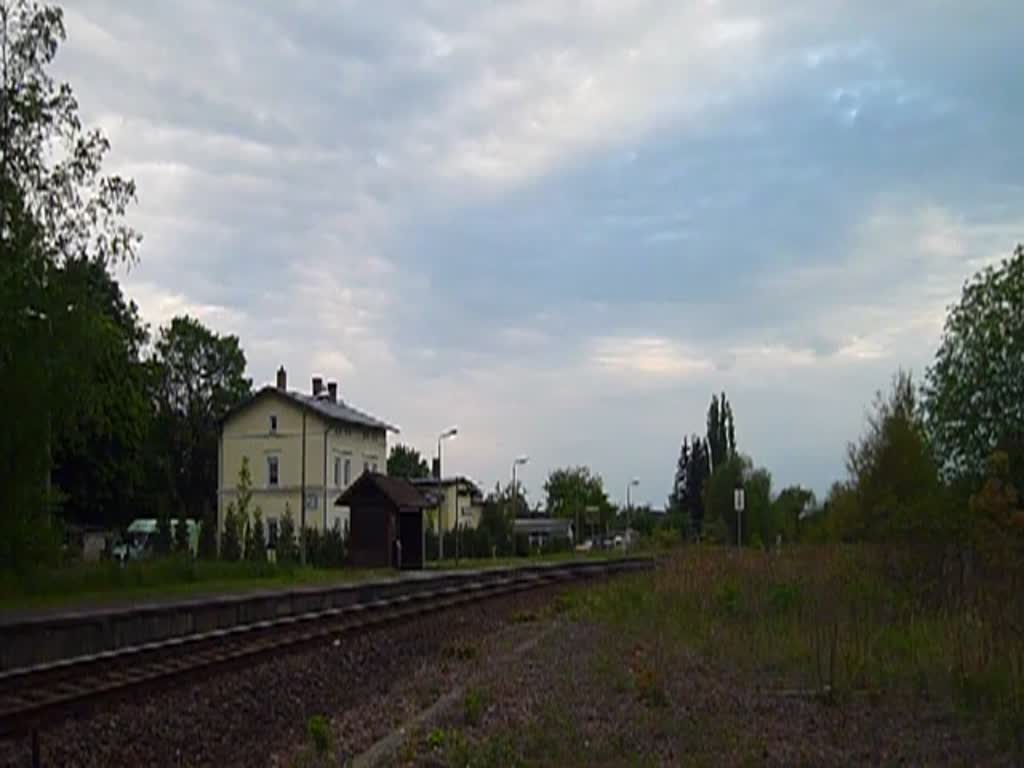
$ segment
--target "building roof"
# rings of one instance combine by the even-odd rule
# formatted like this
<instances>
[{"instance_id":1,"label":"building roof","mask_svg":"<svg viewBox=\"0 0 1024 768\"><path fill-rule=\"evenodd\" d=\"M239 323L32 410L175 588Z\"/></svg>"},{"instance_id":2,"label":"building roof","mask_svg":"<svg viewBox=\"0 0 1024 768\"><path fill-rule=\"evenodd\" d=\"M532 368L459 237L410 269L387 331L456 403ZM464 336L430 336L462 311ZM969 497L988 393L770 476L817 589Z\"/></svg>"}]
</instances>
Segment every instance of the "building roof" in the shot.
<instances>
[{"instance_id":1,"label":"building roof","mask_svg":"<svg viewBox=\"0 0 1024 768\"><path fill-rule=\"evenodd\" d=\"M560 533L565 534L571 529L572 523L569 519L561 518L516 518L513 523L513 528L516 533L547 533L551 534Z\"/></svg>"},{"instance_id":2,"label":"building roof","mask_svg":"<svg viewBox=\"0 0 1024 768\"><path fill-rule=\"evenodd\" d=\"M451 476L439 480L433 477L413 478L409 479L412 484L418 487L434 487L461 484L470 486L477 494L481 491L474 481L465 476Z\"/></svg>"},{"instance_id":3,"label":"building roof","mask_svg":"<svg viewBox=\"0 0 1024 768\"><path fill-rule=\"evenodd\" d=\"M388 476L380 473L370 472L364 472L336 501L335 506L349 506L350 501L368 486L372 486L397 506L401 508L422 509L430 505L417 488L404 478Z\"/></svg>"},{"instance_id":4,"label":"building roof","mask_svg":"<svg viewBox=\"0 0 1024 768\"><path fill-rule=\"evenodd\" d=\"M399 432L398 428L354 408L340 399L336 403L325 397L316 397L292 390L283 390L268 384L229 411L224 418L225 422L235 414L243 410L263 396L275 395L291 401L297 405L332 422L377 429Z\"/></svg>"}]
</instances>

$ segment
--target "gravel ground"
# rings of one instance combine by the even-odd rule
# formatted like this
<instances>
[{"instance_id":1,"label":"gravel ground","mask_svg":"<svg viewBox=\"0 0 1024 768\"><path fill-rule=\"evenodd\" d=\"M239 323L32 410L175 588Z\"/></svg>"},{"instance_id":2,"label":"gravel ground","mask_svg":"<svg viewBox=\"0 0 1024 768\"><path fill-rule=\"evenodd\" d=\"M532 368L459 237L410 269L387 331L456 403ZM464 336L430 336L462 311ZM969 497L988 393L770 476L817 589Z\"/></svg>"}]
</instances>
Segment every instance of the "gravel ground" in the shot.
<instances>
[{"instance_id":1,"label":"gravel ground","mask_svg":"<svg viewBox=\"0 0 1024 768\"><path fill-rule=\"evenodd\" d=\"M894 765L1011 765L1013 760L970 732L955 715L923 700L872 700L862 697L831 704L815 697L762 689L706 662L683 648L671 648L657 638L646 644L614 635L608 628L559 618L557 629L517 664L490 679L478 692L485 703L482 717L474 724L456 712L439 729L411 735L402 751L403 764L411 766L602 765L777 765L781 766Z\"/></svg>"},{"instance_id":2,"label":"gravel ground","mask_svg":"<svg viewBox=\"0 0 1024 768\"><path fill-rule=\"evenodd\" d=\"M537 623L517 620L532 616L549 603L557 588L549 588L459 608L409 624L338 641L330 645L237 672L228 672L200 683L126 701L87 717L68 721L41 734L43 764L49 766L145 765L150 766L287 766L311 763L305 725L313 715L326 715L332 732L331 764L341 764L368 747L470 674L479 674L487 659L520 641L528 633L537 629ZM0 743L0 766L30 766L29 741Z\"/></svg>"}]
</instances>

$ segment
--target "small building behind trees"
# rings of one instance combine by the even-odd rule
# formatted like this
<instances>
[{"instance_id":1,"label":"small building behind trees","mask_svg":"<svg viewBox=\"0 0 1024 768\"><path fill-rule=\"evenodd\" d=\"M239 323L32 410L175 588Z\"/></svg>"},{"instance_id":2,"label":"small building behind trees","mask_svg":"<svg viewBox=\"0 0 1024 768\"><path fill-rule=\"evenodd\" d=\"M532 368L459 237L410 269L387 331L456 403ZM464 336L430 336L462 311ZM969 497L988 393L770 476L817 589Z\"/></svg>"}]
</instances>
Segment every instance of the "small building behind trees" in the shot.
<instances>
[{"instance_id":1,"label":"small building behind trees","mask_svg":"<svg viewBox=\"0 0 1024 768\"><path fill-rule=\"evenodd\" d=\"M416 487L405 478L393 477L369 471L358 478L353 485L337 498L334 505L350 508L350 522L348 546L350 564L359 567L393 567L405 569L423 568L423 511L428 502Z\"/></svg>"}]
</instances>

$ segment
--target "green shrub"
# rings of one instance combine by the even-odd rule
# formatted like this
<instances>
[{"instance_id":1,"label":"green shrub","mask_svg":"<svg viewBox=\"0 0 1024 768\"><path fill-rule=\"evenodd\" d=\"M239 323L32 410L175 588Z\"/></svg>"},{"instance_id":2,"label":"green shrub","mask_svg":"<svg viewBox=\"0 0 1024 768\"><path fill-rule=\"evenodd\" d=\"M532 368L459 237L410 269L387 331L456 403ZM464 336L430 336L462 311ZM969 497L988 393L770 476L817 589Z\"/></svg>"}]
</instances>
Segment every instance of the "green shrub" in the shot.
<instances>
[{"instance_id":1,"label":"green shrub","mask_svg":"<svg viewBox=\"0 0 1024 768\"><path fill-rule=\"evenodd\" d=\"M475 689L471 689L465 693L463 712L466 725L471 726L479 725L482 719L484 706L483 698L481 692Z\"/></svg>"},{"instance_id":2,"label":"green shrub","mask_svg":"<svg viewBox=\"0 0 1024 768\"><path fill-rule=\"evenodd\" d=\"M773 612L779 614L788 614L800 607L802 600L802 594L799 585L787 583L773 584L769 587L768 598L768 602Z\"/></svg>"},{"instance_id":3,"label":"green shrub","mask_svg":"<svg viewBox=\"0 0 1024 768\"><path fill-rule=\"evenodd\" d=\"M307 723L307 733L310 739L316 754L322 758L327 756L332 750L332 737L330 725L327 719L323 716L319 715L315 715L310 718Z\"/></svg>"},{"instance_id":4,"label":"green shrub","mask_svg":"<svg viewBox=\"0 0 1024 768\"><path fill-rule=\"evenodd\" d=\"M741 592L740 587L736 584L729 581L718 586L714 594L714 603L717 610L721 613L731 617L737 616L740 612L741 608Z\"/></svg>"}]
</instances>

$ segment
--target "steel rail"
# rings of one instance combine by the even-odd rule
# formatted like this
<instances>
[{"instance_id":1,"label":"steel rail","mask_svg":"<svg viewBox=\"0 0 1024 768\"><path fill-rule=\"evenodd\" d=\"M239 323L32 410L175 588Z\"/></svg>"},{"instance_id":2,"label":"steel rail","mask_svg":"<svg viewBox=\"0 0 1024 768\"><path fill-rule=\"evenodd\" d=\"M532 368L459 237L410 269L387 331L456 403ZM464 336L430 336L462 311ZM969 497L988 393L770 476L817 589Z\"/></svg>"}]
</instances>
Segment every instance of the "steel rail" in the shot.
<instances>
[{"instance_id":1,"label":"steel rail","mask_svg":"<svg viewBox=\"0 0 1024 768\"><path fill-rule=\"evenodd\" d=\"M33 763L37 765L38 731L76 713L88 711L112 700L181 684L217 672L248 666L272 657L473 602L566 581L652 567L652 561L628 560L563 564L490 573L482 571L470 582L423 591L417 584L414 591L372 601L193 634L0 673L0 738L11 738L28 733L33 735Z\"/></svg>"}]
</instances>

